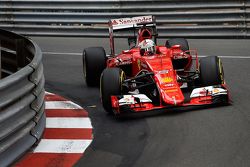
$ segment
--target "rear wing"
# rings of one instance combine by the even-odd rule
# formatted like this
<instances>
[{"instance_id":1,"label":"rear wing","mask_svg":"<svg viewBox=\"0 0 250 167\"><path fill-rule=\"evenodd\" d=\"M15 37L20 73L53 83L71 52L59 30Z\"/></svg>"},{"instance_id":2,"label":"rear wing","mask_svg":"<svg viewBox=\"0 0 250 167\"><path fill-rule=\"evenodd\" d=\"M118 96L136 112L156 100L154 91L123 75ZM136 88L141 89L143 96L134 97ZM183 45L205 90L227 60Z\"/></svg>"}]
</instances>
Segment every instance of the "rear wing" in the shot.
<instances>
[{"instance_id":1,"label":"rear wing","mask_svg":"<svg viewBox=\"0 0 250 167\"><path fill-rule=\"evenodd\" d=\"M155 17L154 17L150 15L151 16L143 16L128 18L112 19L109 21L109 27L113 29L114 30L124 29L126 28L139 27L141 25L150 24L154 24L155 22Z\"/></svg>"},{"instance_id":2,"label":"rear wing","mask_svg":"<svg viewBox=\"0 0 250 167\"><path fill-rule=\"evenodd\" d=\"M111 19L108 24L109 24L109 32L110 40L111 56L114 56L115 54L114 43L114 39L113 32L116 30L120 30L124 29L135 28L145 26L155 26L156 24L155 17L151 15L147 16L141 16L129 18L123 18L115 19Z\"/></svg>"}]
</instances>

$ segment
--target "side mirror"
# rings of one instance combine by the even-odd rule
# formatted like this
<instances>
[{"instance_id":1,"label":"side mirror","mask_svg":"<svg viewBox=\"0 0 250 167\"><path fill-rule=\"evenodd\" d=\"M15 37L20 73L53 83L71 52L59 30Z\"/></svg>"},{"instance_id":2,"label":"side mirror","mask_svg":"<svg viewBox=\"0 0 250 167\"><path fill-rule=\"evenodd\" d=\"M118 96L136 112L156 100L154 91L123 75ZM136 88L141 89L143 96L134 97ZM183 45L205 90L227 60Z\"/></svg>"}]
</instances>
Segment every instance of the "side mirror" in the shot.
<instances>
[{"instance_id":1,"label":"side mirror","mask_svg":"<svg viewBox=\"0 0 250 167\"><path fill-rule=\"evenodd\" d=\"M134 37L128 37L128 44L130 49L136 46L136 37L132 36Z\"/></svg>"}]
</instances>

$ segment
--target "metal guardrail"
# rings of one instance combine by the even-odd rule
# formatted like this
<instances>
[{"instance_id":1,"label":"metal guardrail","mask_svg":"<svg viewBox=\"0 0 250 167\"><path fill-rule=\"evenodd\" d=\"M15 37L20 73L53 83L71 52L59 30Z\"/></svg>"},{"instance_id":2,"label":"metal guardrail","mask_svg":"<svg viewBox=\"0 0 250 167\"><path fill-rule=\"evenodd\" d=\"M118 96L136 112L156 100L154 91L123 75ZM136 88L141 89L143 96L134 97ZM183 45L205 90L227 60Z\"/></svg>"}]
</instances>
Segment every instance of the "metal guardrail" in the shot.
<instances>
[{"instance_id":1,"label":"metal guardrail","mask_svg":"<svg viewBox=\"0 0 250 167\"><path fill-rule=\"evenodd\" d=\"M36 143L41 138L45 125L45 121L44 106L45 108L44 97L45 93L44 88L45 79L43 74L42 55L40 48L30 40L22 36L0 29L0 46L2 65L2 78L0 81L0 166L2 167L9 166Z\"/></svg>"},{"instance_id":2,"label":"metal guardrail","mask_svg":"<svg viewBox=\"0 0 250 167\"><path fill-rule=\"evenodd\" d=\"M107 37L108 33L107 23L109 19L138 16L143 15L152 15L156 16L158 27L159 37L177 37L202 38L250 38L250 0L211 0L207 1L201 0L156 0L152 1L146 0L62 0L41 0L37 1L33 0L0 0L0 27L23 34L29 35L74 36ZM120 34L120 36L127 36L127 34Z\"/></svg>"}]
</instances>

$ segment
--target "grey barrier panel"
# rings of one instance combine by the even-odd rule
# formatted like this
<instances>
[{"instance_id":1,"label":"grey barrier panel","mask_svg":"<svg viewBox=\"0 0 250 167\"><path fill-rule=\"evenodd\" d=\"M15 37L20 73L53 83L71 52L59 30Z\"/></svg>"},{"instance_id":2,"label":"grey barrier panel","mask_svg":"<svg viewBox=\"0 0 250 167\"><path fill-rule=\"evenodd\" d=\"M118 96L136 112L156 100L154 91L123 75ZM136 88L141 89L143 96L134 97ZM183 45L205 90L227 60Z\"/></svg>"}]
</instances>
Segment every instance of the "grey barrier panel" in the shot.
<instances>
[{"instance_id":1,"label":"grey barrier panel","mask_svg":"<svg viewBox=\"0 0 250 167\"><path fill-rule=\"evenodd\" d=\"M0 155L0 166L3 167L11 165L35 144L40 140L45 127L45 113L44 115L45 104L44 100L45 92L44 87L45 81L43 73L42 56L40 48L32 41L27 38L5 30L0 29L1 52L2 62L2 77L0 81Z\"/></svg>"},{"instance_id":2,"label":"grey barrier panel","mask_svg":"<svg viewBox=\"0 0 250 167\"><path fill-rule=\"evenodd\" d=\"M248 38L250 21L249 17L250 9L250 0L212 0L208 1L202 0L153 0L91 0L74 0L70 1L66 0L41 0L37 1L33 0L0 0L0 27L8 30L12 30L19 33L28 35L65 36L108 37L108 32L107 23L109 19L147 15L154 15L156 18L160 37L178 37L203 38ZM126 37L126 34L118 37Z\"/></svg>"},{"instance_id":3,"label":"grey barrier panel","mask_svg":"<svg viewBox=\"0 0 250 167\"><path fill-rule=\"evenodd\" d=\"M1 46L1 40L0 42L0 80L2 77L2 59L1 54L2 52L1 49L2 51Z\"/></svg>"}]
</instances>

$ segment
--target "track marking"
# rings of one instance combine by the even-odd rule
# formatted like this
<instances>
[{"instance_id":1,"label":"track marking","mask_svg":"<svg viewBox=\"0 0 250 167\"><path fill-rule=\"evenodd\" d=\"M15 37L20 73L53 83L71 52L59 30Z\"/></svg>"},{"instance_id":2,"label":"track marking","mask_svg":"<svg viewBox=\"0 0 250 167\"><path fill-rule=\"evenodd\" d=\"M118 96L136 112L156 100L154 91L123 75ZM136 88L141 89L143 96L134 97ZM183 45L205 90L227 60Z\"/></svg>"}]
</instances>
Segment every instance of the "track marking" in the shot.
<instances>
[{"instance_id":1,"label":"track marking","mask_svg":"<svg viewBox=\"0 0 250 167\"><path fill-rule=\"evenodd\" d=\"M75 140L69 139L71 140L63 139L42 139L39 144L34 150L34 153L83 153L89 145L90 144L92 140Z\"/></svg>"},{"instance_id":2,"label":"track marking","mask_svg":"<svg viewBox=\"0 0 250 167\"><path fill-rule=\"evenodd\" d=\"M77 129L71 128L59 128L61 129L55 128L47 128L45 132L44 133L43 138L46 139L89 139L89 140L93 139L92 130L92 128L84 128L80 129L76 128Z\"/></svg>"},{"instance_id":3,"label":"track marking","mask_svg":"<svg viewBox=\"0 0 250 167\"><path fill-rule=\"evenodd\" d=\"M81 53L72 53L68 52L70 53L57 52L53 52L47 51L49 52L43 52L43 54L56 55L66 55L79 56L83 54Z\"/></svg>"},{"instance_id":4,"label":"track marking","mask_svg":"<svg viewBox=\"0 0 250 167\"><path fill-rule=\"evenodd\" d=\"M89 118L71 118L67 117L63 118L62 117L60 118L46 118L46 128L92 128L92 126Z\"/></svg>"},{"instance_id":5,"label":"track marking","mask_svg":"<svg viewBox=\"0 0 250 167\"><path fill-rule=\"evenodd\" d=\"M46 126L44 131L43 136L37 147L32 151L28 153L18 162L12 166L17 167L25 167L29 166L42 167L53 167L57 166L64 167L71 167L83 156L84 152L91 143L93 139L92 126L87 112L80 106L64 98L54 94L46 92L45 100Z\"/></svg>"},{"instance_id":6,"label":"track marking","mask_svg":"<svg viewBox=\"0 0 250 167\"><path fill-rule=\"evenodd\" d=\"M25 160L20 162L19 163L14 166L16 167L71 167L81 158L82 154L82 153L42 153L29 153L25 156Z\"/></svg>"},{"instance_id":7,"label":"track marking","mask_svg":"<svg viewBox=\"0 0 250 167\"><path fill-rule=\"evenodd\" d=\"M46 96L50 95L57 96L55 94L45 91L46 95Z\"/></svg>"},{"instance_id":8,"label":"track marking","mask_svg":"<svg viewBox=\"0 0 250 167\"><path fill-rule=\"evenodd\" d=\"M250 59L250 56L218 56L219 58L228 59ZM203 57L212 56L210 55L202 55L200 56L197 57Z\"/></svg>"},{"instance_id":9,"label":"track marking","mask_svg":"<svg viewBox=\"0 0 250 167\"><path fill-rule=\"evenodd\" d=\"M66 101L68 100L60 96L51 94L47 94L45 97L45 100L48 101Z\"/></svg>"},{"instance_id":10,"label":"track marking","mask_svg":"<svg viewBox=\"0 0 250 167\"><path fill-rule=\"evenodd\" d=\"M45 104L45 109L82 109L82 107L70 101L47 101Z\"/></svg>"},{"instance_id":11,"label":"track marking","mask_svg":"<svg viewBox=\"0 0 250 167\"><path fill-rule=\"evenodd\" d=\"M46 112L46 116L49 117L88 117L88 113L86 112L82 112L82 109L59 109L61 110L55 109L46 109L45 112Z\"/></svg>"},{"instance_id":12,"label":"track marking","mask_svg":"<svg viewBox=\"0 0 250 167\"><path fill-rule=\"evenodd\" d=\"M58 52L51 52L47 51L49 52L43 52L44 54L55 55L69 55L76 56L80 56L83 54L81 53L77 53L67 52L69 53L65 52L66 53ZM248 56L227 56L223 55L225 56L221 55L223 56L217 56L221 58L232 59L250 59L250 55ZM203 57L210 56L212 55L201 55L197 57Z\"/></svg>"}]
</instances>

